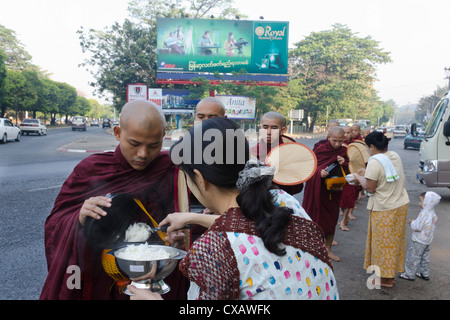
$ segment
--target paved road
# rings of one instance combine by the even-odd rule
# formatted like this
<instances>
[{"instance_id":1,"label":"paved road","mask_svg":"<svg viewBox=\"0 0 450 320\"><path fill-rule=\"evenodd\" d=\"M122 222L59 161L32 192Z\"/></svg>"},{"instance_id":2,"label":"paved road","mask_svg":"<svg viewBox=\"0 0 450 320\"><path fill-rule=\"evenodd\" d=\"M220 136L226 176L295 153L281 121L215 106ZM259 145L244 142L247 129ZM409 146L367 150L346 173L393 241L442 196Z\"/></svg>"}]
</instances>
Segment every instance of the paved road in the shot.
<instances>
[{"instance_id":1,"label":"paved road","mask_svg":"<svg viewBox=\"0 0 450 320\"><path fill-rule=\"evenodd\" d=\"M333 264L340 293L340 298L346 300L394 300L398 299L405 300L414 299L421 300L450 299L450 280L448 276L450 261L450 250L448 246L450 242L450 196L450 189L446 188L431 189L440 194L442 199L436 210L439 219L431 252L431 280L427 282L420 279L413 281L408 281L397 278L394 288L386 288L369 290L365 283L370 275L363 268L365 246L368 222L367 198L363 199L354 212L357 219L348 224L350 231L343 231L338 227L336 228L335 239L339 245L332 248L333 252L341 258L341 262L337 262ZM415 178L419 161L419 150L403 150L403 139L394 139L390 142L389 149L398 153L402 160L406 177L406 186L410 200L407 219L415 219L420 212L419 203L419 195L428 190L426 186L421 185ZM407 225L406 242L407 247L411 238L411 231ZM311 147L315 141L301 140ZM296 196L301 202L303 193Z\"/></svg>"},{"instance_id":2,"label":"paved road","mask_svg":"<svg viewBox=\"0 0 450 320\"><path fill-rule=\"evenodd\" d=\"M78 131L72 132L70 128L48 130L47 136L23 136L21 142L11 142L5 145L0 145L0 215L1 219L0 230L0 288L0 299L38 299L47 272L44 251L44 227L45 219L51 211L55 199L61 186L76 164L88 154L60 152L59 148L74 141L81 140L87 133ZM87 135L105 137L104 130L97 128L88 129Z\"/></svg>"},{"instance_id":3,"label":"paved road","mask_svg":"<svg viewBox=\"0 0 450 320\"><path fill-rule=\"evenodd\" d=\"M70 128L49 130L46 137L24 136L21 142L13 142L0 146L0 215L1 219L0 230L0 299L18 300L22 299L37 300L47 272L43 244L45 219L51 210L55 199L62 184L77 163L90 154L81 151L99 151L113 149L117 144L113 136L106 134L104 129L94 127L85 132L71 132ZM395 287L391 289L369 290L366 286L366 281L369 276L362 267L368 216L365 198L355 212L357 219L349 224L350 231L346 232L337 229L335 237L339 244L333 248L335 253L341 257L342 261L334 264L337 281L342 299L356 300L361 299L450 299L450 282L447 278L448 268L450 264L450 250L447 245L450 241L450 233L446 232L450 227L450 189L435 189L443 197L438 209L439 220L431 255L431 280L427 282L418 279L412 283L398 279ZM418 162L418 150L402 150L403 140L392 140L390 148L399 153L403 160L408 181L407 187L411 200L408 218L415 218L419 212L418 195L427 189L415 181ZM299 141L311 147L318 139L304 139ZM303 193L295 195L301 202ZM410 238L410 232L407 228L407 244ZM163 146L168 147L171 141L167 140Z\"/></svg>"}]
</instances>

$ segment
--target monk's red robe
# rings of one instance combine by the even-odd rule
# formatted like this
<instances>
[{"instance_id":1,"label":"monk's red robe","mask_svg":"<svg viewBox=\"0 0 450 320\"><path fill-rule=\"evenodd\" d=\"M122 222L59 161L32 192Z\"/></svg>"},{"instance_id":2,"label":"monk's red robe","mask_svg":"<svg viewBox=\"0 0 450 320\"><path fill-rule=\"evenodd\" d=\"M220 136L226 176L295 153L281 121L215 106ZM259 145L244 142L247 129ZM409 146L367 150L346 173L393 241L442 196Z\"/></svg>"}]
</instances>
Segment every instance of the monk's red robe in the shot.
<instances>
[{"instance_id":1,"label":"monk's red robe","mask_svg":"<svg viewBox=\"0 0 450 320\"><path fill-rule=\"evenodd\" d=\"M260 142L250 149L252 155L256 156L259 161L265 162L266 157L270 152L272 148L272 145L267 143L261 140ZM299 193L303 190L304 185L303 183L295 185L281 185L274 183L274 185L292 195ZM295 142L295 140L282 134L279 138L278 144L274 145L274 147L286 143Z\"/></svg>"},{"instance_id":2,"label":"monk's red robe","mask_svg":"<svg viewBox=\"0 0 450 320\"><path fill-rule=\"evenodd\" d=\"M114 282L105 272L101 264L101 252L93 250L87 245L82 226L79 222L79 213L84 201L92 197L110 194L129 193L141 200L150 215L158 222L165 218L167 214L178 211L177 182L177 169L172 162L167 152L161 152L144 171L138 171L132 168L122 154L119 145L114 152L91 155L78 164L63 185L52 210L45 223L45 251L47 260L48 274L41 293L40 299L96 299L128 299L129 297L119 291L117 286ZM164 299L186 299L187 281L177 269L165 281L173 288L168 294L164 295ZM68 278L73 275L73 271L67 271L68 266L78 266L81 270L81 289L72 289L67 283ZM147 215L143 212L136 220L150 223Z\"/></svg>"},{"instance_id":3,"label":"monk's red robe","mask_svg":"<svg viewBox=\"0 0 450 320\"><path fill-rule=\"evenodd\" d=\"M339 214L339 210L342 191L331 191L327 190L324 181L321 177L321 171L333 163L337 161L337 156L345 157L346 161L344 166L348 165L348 160L346 152L347 148L344 146L338 149L333 149L329 142L321 141L320 143L316 143L313 150L317 158L317 168L312 178L306 182L302 206L314 222L316 222L322 229L325 235L334 234ZM341 170L339 166L334 170Z\"/></svg>"}]
</instances>

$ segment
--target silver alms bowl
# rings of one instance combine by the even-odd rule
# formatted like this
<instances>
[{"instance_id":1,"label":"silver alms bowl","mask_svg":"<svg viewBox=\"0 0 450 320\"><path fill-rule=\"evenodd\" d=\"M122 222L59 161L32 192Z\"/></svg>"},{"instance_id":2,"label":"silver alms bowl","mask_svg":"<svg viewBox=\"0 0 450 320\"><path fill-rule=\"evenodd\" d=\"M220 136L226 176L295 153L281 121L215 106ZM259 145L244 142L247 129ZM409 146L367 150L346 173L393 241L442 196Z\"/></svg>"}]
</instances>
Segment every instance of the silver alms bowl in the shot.
<instances>
[{"instance_id":1,"label":"silver alms bowl","mask_svg":"<svg viewBox=\"0 0 450 320\"><path fill-rule=\"evenodd\" d=\"M154 292L164 294L170 291L170 287L164 282L164 279L173 272L176 267L179 260L185 257L187 253L185 251L172 247L161 245L149 245L150 247L163 249L170 254L170 258L166 259L140 261L126 260L118 257L117 255L120 250L125 250L126 246L113 251L116 261L117 266L122 274L129 278L134 286L140 289L148 289ZM127 290L126 293L132 295Z\"/></svg>"}]
</instances>

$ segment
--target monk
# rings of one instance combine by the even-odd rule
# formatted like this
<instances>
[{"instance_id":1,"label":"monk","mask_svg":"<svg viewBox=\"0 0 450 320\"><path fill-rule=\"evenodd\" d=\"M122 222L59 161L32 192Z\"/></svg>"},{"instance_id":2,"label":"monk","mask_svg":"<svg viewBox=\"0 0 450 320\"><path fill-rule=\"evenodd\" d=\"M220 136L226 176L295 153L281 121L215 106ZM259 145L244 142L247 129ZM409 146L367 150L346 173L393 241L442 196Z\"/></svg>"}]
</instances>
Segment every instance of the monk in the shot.
<instances>
[{"instance_id":1,"label":"monk","mask_svg":"<svg viewBox=\"0 0 450 320\"><path fill-rule=\"evenodd\" d=\"M88 218L101 219L107 214L104 209L111 206L111 199L105 196L109 194L128 193L139 199L153 218L158 222L163 220L168 214L180 210L176 201L177 179L177 169L166 152L161 152L166 124L164 116L156 105L147 101L134 101L124 105L120 118L120 127L116 126L113 133L120 143L114 151L91 155L78 164L63 185L45 225L45 248L48 270L48 274L39 299L63 300L74 299L101 300L112 299L130 299L127 295L122 293L120 286L102 270L101 251L87 245L83 228ZM176 270L167 279L167 283L173 288L165 297L169 299L186 299L186 279ZM69 266L78 267L81 271L80 287L68 286L72 273L67 271ZM151 225L148 216L143 212L136 220Z\"/></svg>"},{"instance_id":2,"label":"monk","mask_svg":"<svg viewBox=\"0 0 450 320\"><path fill-rule=\"evenodd\" d=\"M346 225L350 217L354 220L353 213L357 196L357 190L355 185L345 184L342 191L341 200L340 206L342 211L342 219L339 224L341 230L345 231L349 231L349 229ZM343 144L346 148L352 141L352 127L348 126L343 126L344 134L344 142Z\"/></svg>"},{"instance_id":3,"label":"monk","mask_svg":"<svg viewBox=\"0 0 450 320\"><path fill-rule=\"evenodd\" d=\"M364 141L363 133L360 127L361 126L357 124L353 124L355 125L352 125L352 137L351 141L352 143L356 141ZM363 197L364 193L363 194L364 191L361 186L357 186L355 185L351 187L354 187L356 190L355 198L356 196L355 202L360 203L359 200ZM354 220L356 219L354 215L353 214L353 209L349 214L349 219Z\"/></svg>"},{"instance_id":4,"label":"monk","mask_svg":"<svg viewBox=\"0 0 450 320\"><path fill-rule=\"evenodd\" d=\"M330 130L334 127L336 127L340 126L340 123L336 120L333 119L329 121L326 128L327 135L325 139L318 141L314 146L314 148L319 145L322 144L328 144L328 140L330 135L329 134Z\"/></svg>"},{"instance_id":5,"label":"monk","mask_svg":"<svg viewBox=\"0 0 450 320\"><path fill-rule=\"evenodd\" d=\"M361 137L362 135L363 141L367 135L370 134L370 129L364 129L362 132Z\"/></svg>"},{"instance_id":6,"label":"monk","mask_svg":"<svg viewBox=\"0 0 450 320\"><path fill-rule=\"evenodd\" d=\"M363 138L361 134L361 130L360 125L356 124L353 124L352 127L352 142L354 142L356 140L363 140Z\"/></svg>"},{"instance_id":7,"label":"monk","mask_svg":"<svg viewBox=\"0 0 450 320\"><path fill-rule=\"evenodd\" d=\"M295 142L295 140L285 135L287 131L287 122L284 116L277 112L268 112L261 117L260 128L260 139L258 144L251 148L251 154L263 162L264 162L271 149L276 147L285 143ZM299 193L303 190L303 183L291 186L281 185L276 185L280 188L292 195Z\"/></svg>"},{"instance_id":8,"label":"monk","mask_svg":"<svg viewBox=\"0 0 450 320\"><path fill-rule=\"evenodd\" d=\"M316 144L313 150L317 158L317 170L311 179L306 182L302 205L313 221L317 223L322 229L324 233L326 247L330 258L335 261L340 261L340 258L331 252L331 247L339 214L339 209L342 191L333 191L327 190L324 180L329 176L342 176L341 167L348 165L348 161L346 153L347 149L343 144L344 140L344 131L341 127L337 126L329 129L329 134L328 143L324 143ZM325 170L336 161L339 165L329 173Z\"/></svg>"},{"instance_id":9,"label":"monk","mask_svg":"<svg viewBox=\"0 0 450 320\"><path fill-rule=\"evenodd\" d=\"M208 97L203 99L198 103L196 107L195 122L203 121L204 120L215 117L226 117L225 113L226 111L225 105L222 102L222 101L214 97Z\"/></svg>"}]
</instances>

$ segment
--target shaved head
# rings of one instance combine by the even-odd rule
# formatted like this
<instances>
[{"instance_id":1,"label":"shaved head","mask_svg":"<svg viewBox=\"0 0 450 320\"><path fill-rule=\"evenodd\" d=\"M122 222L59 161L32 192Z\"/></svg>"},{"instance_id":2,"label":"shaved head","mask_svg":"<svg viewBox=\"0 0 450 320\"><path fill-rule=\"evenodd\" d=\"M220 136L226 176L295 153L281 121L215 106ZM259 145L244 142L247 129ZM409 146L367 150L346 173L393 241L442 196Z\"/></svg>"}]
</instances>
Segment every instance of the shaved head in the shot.
<instances>
[{"instance_id":1,"label":"shaved head","mask_svg":"<svg viewBox=\"0 0 450 320\"><path fill-rule=\"evenodd\" d=\"M147 101L134 101L126 104L123 108L120 117L120 127L114 127L114 134L119 143L122 154L132 168L136 170L143 170L157 157L161 150L165 133L166 123L164 115L159 107L154 103Z\"/></svg>"},{"instance_id":2,"label":"shaved head","mask_svg":"<svg viewBox=\"0 0 450 320\"><path fill-rule=\"evenodd\" d=\"M357 138L360 136L361 132L360 125L356 124L355 123L352 127L352 137L356 139Z\"/></svg>"},{"instance_id":3,"label":"shaved head","mask_svg":"<svg viewBox=\"0 0 450 320\"><path fill-rule=\"evenodd\" d=\"M208 97L203 99L198 103L196 107L196 111L195 120L198 121L202 121L210 118L217 117L225 117L226 107L222 101L217 98L213 97Z\"/></svg>"},{"instance_id":4,"label":"shaved head","mask_svg":"<svg viewBox=\"0 0 450 320\"><path fill-rule=\"evenodd\" d=\"M284 116L277 112L275 112L271 111L273 112L268 112L263 115L261 119L261 120L266 119L270 119L279 121L280 128L285 127L286 127L287 121L286 123L286 119Z\"/></svg>"},{"instance_id":5,"label":"shaved head","mask_svg":"<svg viewBox=\"0 0 450 320\"><path fill-rule=\"evenodd\" d=\"M345 132L343 128L339 126L335 126L337 127L332 127L329 131L330 138L331 137L337 137L344 136Z\"/></svg>"},{"instance_id":6,"label":"shaved head","mask_svg":"<svg viewBox=\"0 0 450 320\"><path fill-rule=\"evenodd\" d=\"M329 131L329 135L328 139L333 149L338 149L342 147L342 144L344 141L345 132L343 128L339 126L338 126L331 128Z\"/></svg>"},{"instance_id":7,"label":"shaved head","mask_svg":"<svg viewBox=\"0 0 450 320\"><path fill-rule=\"evenodd\" d=\"M131 122L133 125L137 125L143 129L146 130L154 129L157 125L161 126L164 131L167 125L163 112L155 103L148 101L140 101L138 100L127 103L123 108L120 117L120 126L123 130L127 130Z\"/></svg>"}]
</instances>

